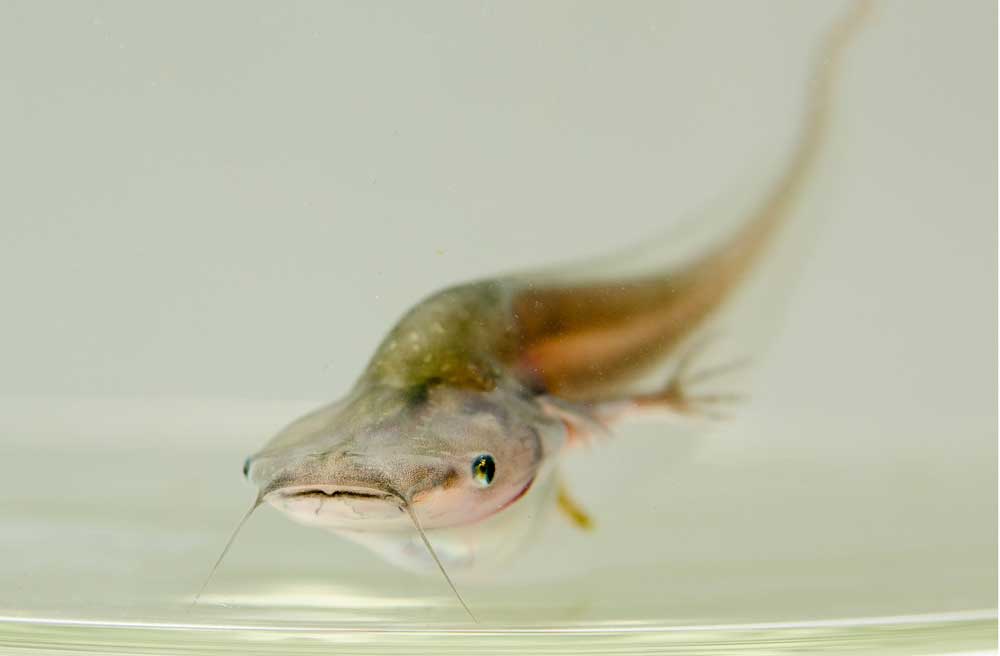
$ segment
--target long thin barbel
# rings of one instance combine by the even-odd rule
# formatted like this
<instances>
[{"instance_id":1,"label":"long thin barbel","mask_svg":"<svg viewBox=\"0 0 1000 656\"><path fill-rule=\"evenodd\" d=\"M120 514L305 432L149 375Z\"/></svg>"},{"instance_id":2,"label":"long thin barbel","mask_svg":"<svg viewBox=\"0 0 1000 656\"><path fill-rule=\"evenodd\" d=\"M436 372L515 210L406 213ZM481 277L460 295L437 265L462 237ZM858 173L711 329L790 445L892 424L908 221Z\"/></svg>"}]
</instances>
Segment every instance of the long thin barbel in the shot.
<instances>
[{"instance_id":1,"label":"long thin barbel","mask_svg":"<svg viewBox=\"0 0 1000 656\"><path fill-rule=\"evenodd\" d=\"M478 620L467 605L448 574L429 541L412 508L408 502L404 502L402 506L409 516L420 537L437 566L458 600L473 621L478 623Z\"/></svg>"},{"instance_id":2,"label":"long thin barbel","mask_svg":"<svg viewBox=\"0 0 1000 656\"><path fill-rule=\"evenodd\" d=\"M246 512L240 520L232 532L221 553L194 598L189 608L192 608L197 605L202 595L211 581L219 566L229 551L241 529L253 513L261 504L263 500L263 496L258 496L252 505Z\"/></svg>"}]
</instances>

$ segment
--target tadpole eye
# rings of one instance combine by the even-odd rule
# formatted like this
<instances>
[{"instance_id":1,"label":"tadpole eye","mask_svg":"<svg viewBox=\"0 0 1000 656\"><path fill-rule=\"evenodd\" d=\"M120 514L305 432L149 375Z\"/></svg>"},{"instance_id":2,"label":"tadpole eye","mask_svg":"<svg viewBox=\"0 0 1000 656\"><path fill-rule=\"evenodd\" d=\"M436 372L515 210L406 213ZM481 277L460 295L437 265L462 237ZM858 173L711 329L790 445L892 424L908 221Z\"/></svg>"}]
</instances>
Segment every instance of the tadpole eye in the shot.
<instances>
[{"instance_id":1,"label":"tadpole eye","mask_svg":"<svg viewBox=\"0 0 1000 656\"><path fill-rule=\"evenodd\" d=\"M245 478L248 477L248 474L251 462L251 457L247 457L243 465L242 471Z\"/></svg>"},{"instance_id":2,"label":"tadpole eye","mask_svg":"<svg viewBox=\"0 0 1000 656\"><path fill-rule=\"evenodd\" d=\"M471 468L473 479L483 487L489 486L492 482L495 474L495 463L493 457L488 454L482 454L473 459Z\"/></svg>"}]
</instances>

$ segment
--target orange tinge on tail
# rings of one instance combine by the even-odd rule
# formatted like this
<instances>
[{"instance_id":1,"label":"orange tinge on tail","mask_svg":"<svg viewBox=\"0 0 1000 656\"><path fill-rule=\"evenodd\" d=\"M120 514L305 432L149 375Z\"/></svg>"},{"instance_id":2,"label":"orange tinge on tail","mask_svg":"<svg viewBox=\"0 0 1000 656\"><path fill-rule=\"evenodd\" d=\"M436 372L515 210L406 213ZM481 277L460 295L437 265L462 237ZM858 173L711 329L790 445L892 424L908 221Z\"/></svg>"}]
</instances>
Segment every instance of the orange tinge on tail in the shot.
<instances>
[{"instance_id":1,"label":"orange tinge on tail","mask_svg":"<svg viewBox=\"0 0 1000 656\"><path fill-rule=\"evenodd\" d=\"M870 8L870 2L860 2L829 34L824 47L820 48L800 139L783 176L738 232L721 245L681 269L630 279L583 285L545 286L528 285L513 296L512 306L520 342L515 366L551 394L574 400L593 400L595 396L657 363L706 319L741 281L789 217L825 139L830 118L830 102L838 66L846 44Z\"/></svg>"}]
</instances>

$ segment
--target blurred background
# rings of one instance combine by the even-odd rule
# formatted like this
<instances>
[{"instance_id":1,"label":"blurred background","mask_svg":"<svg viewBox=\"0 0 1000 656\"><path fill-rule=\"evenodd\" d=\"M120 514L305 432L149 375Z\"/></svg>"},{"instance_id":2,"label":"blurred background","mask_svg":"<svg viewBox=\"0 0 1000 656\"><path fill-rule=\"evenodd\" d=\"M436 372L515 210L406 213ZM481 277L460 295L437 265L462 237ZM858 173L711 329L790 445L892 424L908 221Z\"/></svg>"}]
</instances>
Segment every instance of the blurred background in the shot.
<instances>
[{"instance_id":1,"label":"blurred background","mask_svg":"<svg viewBox=\"0 0 1000 656\"><path fill-rule=\"evenodd\" d=\"M238 472L243 458L295 415L346 391L391 323L418 298L449 283L596 254L639 241L758 177L793 144L814 46L847 5L833 2L248 3L6 2L0 3L0 300L0 436L6 493L0 496L0 604L6 617L170 619L195 589L252 494ZM996 603L997 469L997 5L988 1L949 2L883 2L846 61L815 211L824 216L740 418L703 435L672 436L657 424L623 428L616 440L571 462L571 483L601 528L582 537L557 519L498 586L465 591L471 604L509 622L756 622L989 610ZM461 621L441 581L401 576L357 546L267 513L254 518L221 572L203 612L211 617L330 621Z\"/></svg>"}]
</instances>

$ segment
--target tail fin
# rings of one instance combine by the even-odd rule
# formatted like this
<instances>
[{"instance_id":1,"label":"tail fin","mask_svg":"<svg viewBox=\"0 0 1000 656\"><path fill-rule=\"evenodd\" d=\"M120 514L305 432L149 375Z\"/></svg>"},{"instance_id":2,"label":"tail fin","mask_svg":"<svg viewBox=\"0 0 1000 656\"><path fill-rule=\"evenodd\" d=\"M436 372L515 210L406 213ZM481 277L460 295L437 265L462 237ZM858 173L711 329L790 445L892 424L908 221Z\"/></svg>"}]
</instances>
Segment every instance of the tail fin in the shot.
<instances>
[{"instance_id":1,"label":"tail fin","mask_svg":"<svg viewBox=\"0 0 1000 656\"><path fill-rule=\"evenodd\" d=\"M812 172L828 133L834 85L844 53L870 9L870 0L856 2L849 14L830 30L817 54L800 137L781 177L733 235L700 257L680 266L648 275L586 283L561 283L547 279L523 280L514 295L513 306L520 341L516 365L532 383L564 398L590 400L638 375L662 359L712 315L742 281L788 219Z\"/></svg>"}]
</instances>

